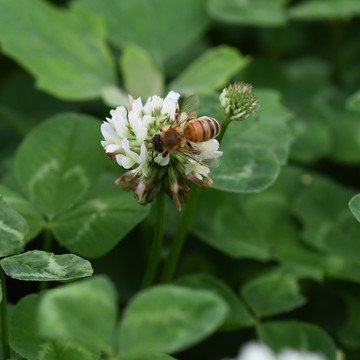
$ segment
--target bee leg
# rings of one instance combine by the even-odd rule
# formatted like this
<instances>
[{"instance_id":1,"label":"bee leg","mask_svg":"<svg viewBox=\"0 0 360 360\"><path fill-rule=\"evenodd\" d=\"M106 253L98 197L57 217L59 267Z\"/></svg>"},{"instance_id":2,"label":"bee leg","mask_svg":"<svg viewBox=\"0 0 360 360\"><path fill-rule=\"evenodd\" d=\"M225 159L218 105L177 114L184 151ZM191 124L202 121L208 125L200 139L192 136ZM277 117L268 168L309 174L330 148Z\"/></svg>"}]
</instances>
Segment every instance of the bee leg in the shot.
<instances>
[{"instance_id":1,"label":"bee leg","mask_svg":"<svg viewBox=\"0 0 360 360\"><path fill-rule=\"evenodd\" d=\"M164 158L168 155L168 151L165 151L162 155L163 159Z\"/></svg>"},{"instance_id":2,"label":"bee leg","mask_svg":"<svg viewBox=\"0 0 360 360\"><path fill-rule=\"evenodd\" d=\"M190 142L188 141L187 140L187 145L191 150L193 148Z\"/></svg>"}]
</instances>

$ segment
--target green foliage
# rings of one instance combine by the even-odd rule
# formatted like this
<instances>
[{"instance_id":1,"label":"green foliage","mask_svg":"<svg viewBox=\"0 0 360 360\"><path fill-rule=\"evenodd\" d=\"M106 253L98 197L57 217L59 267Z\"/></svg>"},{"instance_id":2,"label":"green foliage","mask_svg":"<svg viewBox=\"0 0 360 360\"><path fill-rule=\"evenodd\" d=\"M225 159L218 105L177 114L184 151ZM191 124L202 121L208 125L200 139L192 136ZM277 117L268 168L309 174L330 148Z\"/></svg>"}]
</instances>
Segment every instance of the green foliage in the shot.
<instances>
[{"instance_id":1,"label":"green foliage","mask_svg":"<svg viewBox=\"0 0 360 360\"><path fill-rule=\"evenodd\" d=\"M61 114L49 119L32 131L22 144L16 155L15 164L17 176L23 188L30 200L38 206L48 219L52 219L61 212L68 209L87 193L94 184L104 167L104 158L99 144L100 138L97 121L87 116L75 114Z\"/></svg>"},{"instance_id":2,"label":"green foliage","mask_svg":"<svg viewBox=\"0 0 360 360\"><path fill-rule=\"evenodd\" d=\"M120 328L119 339L120 353L124 356L140 355L149 352L165 352L172 353L183 349L200 341L213 332L221 325L227 315L227 307L225 302L218 296L208 291L202 290L196 290L170 285L145 290L137 295L128 306L123 316ZM138 342L140 337L142 341Z\"/></svg>"},{"instance_id":3,"label":"green foliage","mask_svg":"<svg viewBox=\"0 0 360 360\"><path fill-rule=\"evenodd\" d=\"M99 1L95 0L81 0L81 3L98 14L102 14L108 29L108 37L113 45L121 48L130 43L132 43L143 48L160 64L161 64L172 55L176 54L201 36L209 24L209 20L204 11L205 1L179 0L174 0L165 3L160 0L153 1L151 5L145 0L122 1L110 0Z\"/></svg>"},{"instance_id":4,"label":"green foliage","mask_svg":"<svg viewBox=\"0 0 360 360\"><path fill-rule=\"evenodd\" d=\"M223 298L223 300L227 303L229 310L228 314L223 324L222 329L225 330L231 330L250 326L254 324L254 319L242 302L230 288L222 281L214 277L204 274L198 274L196 275L188 275L177 280L177 284L190 287L196 289L202 289L211 291Z\"/></svg>"},{"instance_id":5,"label":"green foliage","mask_svg":"<svg viewBox=\"0 0 360 360\"><path fill-rule=\"evenodd\" d=\"M66 280L75 279L92 275L93 271L90 262L72 254L56 255L43 251L35 250L23 253L23 254L11 256L1 260L1 264L6 274L16 279L21 280L43 281Z\"/></svg>"},{"instance_id":6,"label":"green foliage","mask_svg":"<svg viewBox=\"0 0 360 360\"><path fill-rule=\"evenodd\" d=\"M257 329L258 334L261 340L277 351L285 347L285 346L304 351L309 351L324 354L328 360L336 360L336 349L335 345L329 336L322 330L314 325L293 321L284 321L282 322L271 322L260 325Z\"/></svg>"},{"instance_id":7,"label":"green foliage","mask_svg":"<svg viewBox=\"0 0 360 360\"><path fill-rule=\"evenodd\" d=\"M91 99L99 96L102 88L113 85L115 81L114 65L109 50L104 42L105 34L104 25L100 19L84 7L76 6L66 12L56 9L43 1L37 0L30 2L23 0L15 3L10 0L0 0L0 38L4 52L19 62L32 74L36 77L38 87L62 99L73 100ZM7 31L14 25L14 19L16 19L14 31Z\"/></svg>"},{"instance_id":8,"label":"green foliage","mask_svg":"<svg viewBox=\"0 0 360 360\"><path fill-rule=\"evenodd\" d=\"M0 273L14 279L1 279L0 358L22 358L32 360L147 360L196 359L221 360L255 337L277 352L287 348L323 353L327 360L335 360L337 351L344 353L346 360L360 359L360 260L360 193L358 180L360 159L360 42L360 5L358 0L197 0L101 0L54 1L50 0L0 0ZM223 152L217 168L211 168L209 175L214 182L210 189L190 192L188 201L179 215L169 198L165 208L165 237L153 286L140 290L155 228L160 233L159 223L150 206L140 206L134 196L113 184L124 173L103 154L100 127L112 108L129 105L128 94L145 102L150 95L165 96L170 89L181 93L182 99L193 94L200 96L198 115L216 118L226 130L218 150ZM251 83L261 106L258 112L245 120L227 123L218 100L221 90L234 81ZM187 235L172 284L157 285L171 249L179 234ZM10 356L6 355L6 326L9 322Z\"/></svg>"},{"instance_id":9,"label":"green foliage","mask_svg":"<svg viewBox=\"0 0 360 360\"><path fill-rule=\"evenodd\" d=\"M60 340L69 341L81 344L90 350L103 352L110 355L112 351L112 338L115 325L117 311L115 302L116 296L114 288L110 281L103 277L93 277L95 278L85 280L73 284L69 284L46 293L40 298L38 307L39 315L38 331L40 336L45 339L52 340Z\"/></svg>"},{"instance_id":10,"label":"green foliage","mask_svg":"<svg viewBox=\"0 0 360 360\"><path fill-rule=\"evenodd\" d=\"M28 226L26 222L22 216L21 216L7 204L5 200L0 195L0 257L16 254L22 251L25 245L25 239L27 235L28 230Z\"/></svg>"}]
</instances>

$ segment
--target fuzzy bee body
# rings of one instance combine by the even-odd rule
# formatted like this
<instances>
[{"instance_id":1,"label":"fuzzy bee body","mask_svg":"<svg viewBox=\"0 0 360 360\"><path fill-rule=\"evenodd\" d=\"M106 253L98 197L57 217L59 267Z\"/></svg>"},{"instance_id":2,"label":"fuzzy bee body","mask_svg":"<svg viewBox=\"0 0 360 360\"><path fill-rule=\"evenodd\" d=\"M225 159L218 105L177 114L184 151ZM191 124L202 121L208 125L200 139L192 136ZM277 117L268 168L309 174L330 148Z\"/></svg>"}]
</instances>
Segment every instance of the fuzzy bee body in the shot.
<instances>
[{"instance_id":1,"label":"fuzzy bee body","mask_svg":"<svg viewBox=\"0 0 360 360\"><path fill-rule=\"evenodd\" d=\"M217 120L213 118L207 117L204 116L194 120L190 121L185 125L184 134L186 139L190 141L195 143L207 141L215 137L219 134L220 130L220 126Z\"/></svg>"}]
</instances>

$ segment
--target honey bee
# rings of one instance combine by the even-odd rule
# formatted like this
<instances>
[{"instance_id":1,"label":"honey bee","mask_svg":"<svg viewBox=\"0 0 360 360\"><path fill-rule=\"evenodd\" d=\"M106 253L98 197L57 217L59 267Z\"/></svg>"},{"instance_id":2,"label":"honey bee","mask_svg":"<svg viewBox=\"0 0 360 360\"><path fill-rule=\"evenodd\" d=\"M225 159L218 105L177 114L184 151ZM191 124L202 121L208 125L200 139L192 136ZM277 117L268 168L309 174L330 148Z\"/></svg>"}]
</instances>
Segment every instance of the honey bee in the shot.
<instances>
[{"instance_id":1,"label":"honey bee","mask_svg":"<svg viewBox=\"0 0 360 360\"><path fill-rule=\"evenodd\" d=\"M192 110L197 106L198 100L197 96L191 96L186 99L180 110L176 115L174 121L171 125L161 128L158 132L154 134L152 139L153 149L159 153L165 158L168 154L176 151L181 152L197 161L191 154L198 154L199 150L190 143L200 143L214 138L220 133L220 124L216 119L205 116L197 118L196 112Z\"/></svg>"}]
</instances>

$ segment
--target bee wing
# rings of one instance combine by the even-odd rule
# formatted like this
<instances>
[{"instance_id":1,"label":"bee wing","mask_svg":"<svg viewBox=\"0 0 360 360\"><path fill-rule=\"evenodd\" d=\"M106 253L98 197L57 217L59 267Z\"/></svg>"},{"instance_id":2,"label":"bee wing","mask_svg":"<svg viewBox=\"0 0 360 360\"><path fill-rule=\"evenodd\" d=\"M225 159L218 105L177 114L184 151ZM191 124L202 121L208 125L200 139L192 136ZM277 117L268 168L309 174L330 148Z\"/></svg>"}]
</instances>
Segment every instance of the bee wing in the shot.
<instances>
[{"instance_id":1,"label":"bee wing","mask_svg":"<svg viewBox=\"0 0 360 360\"><path fill-rule=\"evenodd\" d=\"M188 114L192 113L197 111L199 104L199 100L198 96L194 95L192 95L187 98L184 101L179 111L179 115L184 112Z\"/></svg>"},{"instance_id":2,"label":"bee wing","mask_svg":"<svg viewBox=\"0 0 360 360\"><path fill-rule=\"evenodd\" d=\"M198 164L206 166L210 168L214 168L218 167L218 159L214 158L210 159L201 159L200 161L199 155L198 157L199 153L196 149L192 148L186 149L188 148L181 148L183 149L178 149L177 151L188 157L198 163Z\"/></svg>"}]
</instances>

